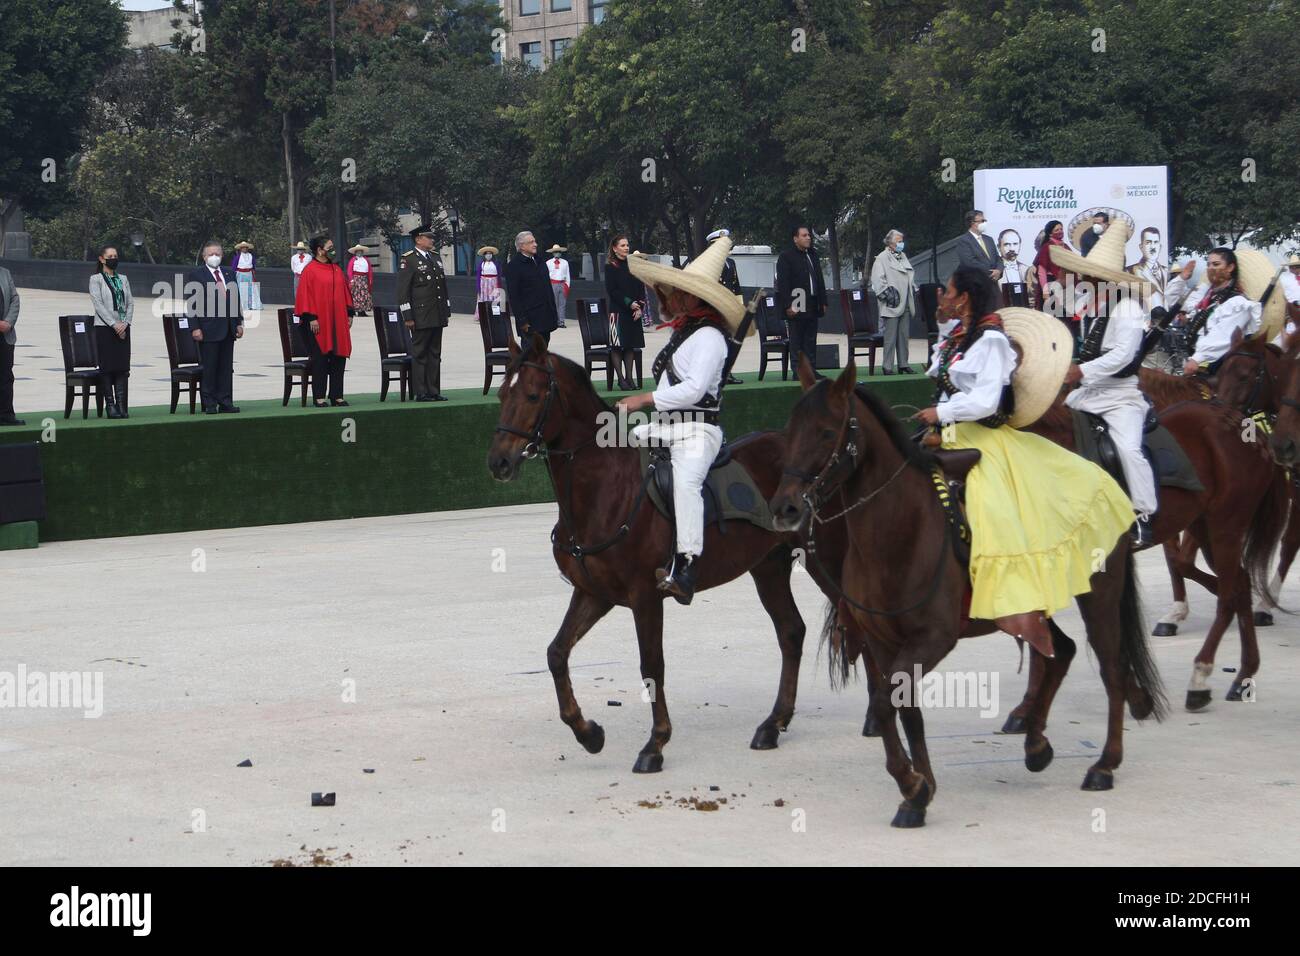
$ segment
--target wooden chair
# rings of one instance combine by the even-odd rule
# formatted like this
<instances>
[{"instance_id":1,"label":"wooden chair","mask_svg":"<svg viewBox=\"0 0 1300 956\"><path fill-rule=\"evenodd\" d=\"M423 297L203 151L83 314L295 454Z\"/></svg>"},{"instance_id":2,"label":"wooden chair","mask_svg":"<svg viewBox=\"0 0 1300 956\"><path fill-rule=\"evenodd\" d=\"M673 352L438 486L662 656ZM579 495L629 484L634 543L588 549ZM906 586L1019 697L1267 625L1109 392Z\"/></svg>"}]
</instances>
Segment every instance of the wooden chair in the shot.
<instances>
[{"instance_id":1,"label":"wooden chair","mask_svg":"<svg viewBox=\"0 0 1300 956\"><path fill-rule=\"evenodd\" d=\"M614 382L614 369L609 341L608 310L606 300L602 298L597 300L576 299L575 306L582 340L584 355L584 365L590 378L595 371L605 371L607 391L612 391ZM640 380L640 368L638 363L638 380ZM596 367L597 363L604 363L600 368Z\"/></svg>"},{"instance_id":2,"label":"wooden chair","mask_svg":"<svg viewBox=\"0 0 1300 956\"><path fill-rule=\"evenodd\" d=\"M883 347L883 334L880 328L880 319L876 299L868 286L855 290L841 290L840 296L848 350L848 360L855 361L865 351L868 361L868 375L874 375L877 348Z\"/></svg>"},{"instance_id":3,"label":"wooden chair","mask_svg":"<svg viewBox=\"0 0 1300 956\"><path fill-rule=\"evenodd\" d=\"M168 314L163 316L163 328L170 366L171 390L170 413L175 415L182 388L188 388L190 414L195 414L203 372L199 344L192 336L191 322L185 314Z\"/></svg>"},{"instance_id":4,"label":"wooden chair","mask_svg":"<svg viewBox=\"0 0 1300 956\"><path fill-rule=\"evenodd\" d=\"M310 350L302 333L300 317L294 313L293 308L282 308L277 311L282 350L284 375L283 407L287 405L295 385L301 382L301 403L304 408L307 403L307 391L311 376Z\"/></svg>"},{"instance_id":5,"label":"wooden chair","mask_svg":"<svg viewBox=\"0 0 1300 956\"><path fill-rule=\"evenodd\" d=\"M787 380L790 372L789 337L787 325L780 315L776 303L776 296L767 295L760 299L755 321L760 341L760 368L758 376L760 382L764 377L767 365L775 355L780 361L782 381Z\"/></svg>"},{"instance_id":6,"label":"wooden chair","mask_svg":"<svg viewBox=\"0 0 1300 956\"><path fill-rule=\"evenodd\" d=\"M412 359L409 353L411 338L410 331L402 320L400 309L374 304L374 322L380 356L381 374L381 403L385 400L395 374L399 383L399 401L406 402L409 391Z\"/></svg>"},{"instance_id":7,"label":"wooden chair","mask_svg":"<svg viewBox=\"0 0 1300 956\"><path fill-rule=\"evenodd\" d=\"M1025 284L1011 284L999 283L1003 307L1015 306L1024 307L1030 307L1029 287Z\"/></svg>"},{"instance_id":8,"label":"wooden chair","mask_svg":"<svg viewBox=\"0 0 1300 956\"><path fill-rule=\"evenodd\" d=\"M82 398L83 419L88 418L89 399L93 393L96 403L97 417L103 417L103 397L100 386L101 371L99 365L93 315L59 316L58 323L65 373L65 419L70 418L74 401L78 395Z\"/></svg>"},{"instance_id":9,"label":"wooden chair","mask_svg":"<svg viewBox=\"0 0 1300 956\"><path fill-rule=\"evenodd\" d=\"M511 332L510 312L508 303L502 304L490 301L477 303L478 321L484 348L485 362L485 372L483 390L484 396L488 393L494 376L501 375L504 381L506 367L510 361L509 344Z\"/></svg>"}]
</instances>

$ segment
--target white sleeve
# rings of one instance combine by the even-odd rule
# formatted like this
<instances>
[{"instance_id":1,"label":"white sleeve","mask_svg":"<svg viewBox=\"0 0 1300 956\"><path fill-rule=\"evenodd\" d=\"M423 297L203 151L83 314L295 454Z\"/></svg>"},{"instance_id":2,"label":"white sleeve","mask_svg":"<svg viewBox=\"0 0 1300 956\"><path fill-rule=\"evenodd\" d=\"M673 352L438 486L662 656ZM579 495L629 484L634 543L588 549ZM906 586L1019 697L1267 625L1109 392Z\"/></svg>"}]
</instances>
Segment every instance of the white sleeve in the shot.
<instances>
[{"instance_id":1,"label":"white sleeve","mask_svg":"<svg viewBox=\"0 0 1300 956\"><path fill-rule=\"evenodd\" d=\"M1130 362L1136 355L1143 337L1141 308L1126 300L1116 306L1107 329L1107 337L1111 345L1110 349L1096 359L1080 364L1083 384L1094 384L1098 379L1112 376Z\"/></svg>"},{"instance_id":2,"label":"white sleeve","mask_svg":"<svg viewBox=\"0 0 1300 956\"><path fill-rule=\"evenodd\" d=\"M974 347L957 362L950 374L951 379L958 365L962 368L953 381L961 390L937 406L938 422L945 425L960 421L976 421L996 413L999 407L1003 388L1009 381L1017 360L1009 341L1003 334L985 333L976 343Z\"/></svg>"},{"instance_id":3,"label":"white sleeve","mask_svg":"<svg viewBox=\"0 0 1300 956\"><path fill-rule=\"evenodd\" d=\"M1280 289L1273 294L1281 293L1285 298L1288 303L1296 304L1300 304L1300 281L1289 270L1284 272L1279 280Z\"/></svg>"},{"instance_id":4,"label":"white sleeve","mask_svg":"<svg viewBox=\"0 0 1300 956\"><path fill-rule=\"evenodd\" d=\"M1246 336L1258 331L1262 311L1262 304L1238 295L1217 308L1213 327L1205 331L1198 340L1193 360L1202 365L1208 365L1220 359L1228 352L1234 332L1240 329Z\"/></svg>"},{"instance_id":5,"label":"white sleeve","mask_svg":"<svg viewBox=\"0 0 1300 956\"><path fill-rule=\"evenodd\" d=\"M691 336L672 358L676 368L686 370L678 384L671 385L666 371L654 393L654 406L657 411L672 411L696 407L702 398L720 382L722 370L727 357L726 338L717 329L704 329Z\"/></svg>"}]
</instances>

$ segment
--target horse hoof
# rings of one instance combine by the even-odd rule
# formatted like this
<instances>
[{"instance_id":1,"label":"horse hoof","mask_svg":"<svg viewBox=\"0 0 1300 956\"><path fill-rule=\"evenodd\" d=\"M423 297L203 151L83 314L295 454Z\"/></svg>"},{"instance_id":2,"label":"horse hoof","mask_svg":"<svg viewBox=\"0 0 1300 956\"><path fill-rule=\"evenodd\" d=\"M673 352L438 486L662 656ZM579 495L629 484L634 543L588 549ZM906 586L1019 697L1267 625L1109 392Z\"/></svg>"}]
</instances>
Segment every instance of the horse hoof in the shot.
<instances>
[{"instance_id":1,"label":"horse hoof","mask_svg":"<svg viewBox=\"0 0 1300 956\"><path fill-rule=\"evenodd\" d=\"M750 749L759 750L768 750L777 749L778 745L779 731L776 725L765 723L758 727L751 741Z\"/></svg>"},{"instance_id":2,"label":"horse hoof","mask_svg":"<svg viewBox=\"0 0 1300 956\"><path fill-rule=\"evenodd\" d=\"M1272 613L1265 611L1256 611L1254 614L1254 625L1257 627L1266 627L1274 625L1274 619Z\"/></svg>"},{"instance_id":3,"label":"horse hoof","mask_svg":"<svg viewBox=\"0 0 1300 956\"><path fill-rule=\"evenodd\" d=\"M1089 769L1083 782L1081 789L1089 791L1104 791L1114 789L1113 772L1094 767Z\"/></svg>"},{"instance_id":4,"label":"horse hoof","mask_svg":"<svg viewBox=\"0 0 1300 956\"><path fill-rule=\"evenodd\" d=\"M1001 734L1016 735L1025 734L1027 730L1027 721L1023 716L1012 713L1008 717L1001 730Z\"/></svg>"},{"instance_id":5,"label":"horse hoof","mask_svg":"<svg viewBox=\"0 0 1300 956\"><path fill-rule=\"evenodd\" d=\"M1202 710L1209 706L1211 699L1211 691L1208 689L1188 690L1185 706L1186 710L1194 712Z\"/></svg>"},{"instance_id":6,"label":"horse hoof","mask_svg":"<svg viewBox=\"0 0 1300 956\"><path fill-rule=\"evenodd\" d=\"M891 826L897 828L918 828L925 825L926 808L913 808L905 802L899 806L894 818L891 822Z\"/></svg>"},{"instance_id":7,"label":"horse hoof","mask_svg":"<svg viewBox=\"0 0 1300 956\"><path fill-rule=\"evenodd\" d=\"M663 757L661 753L641 753L634 764L633 773L654 773L661 772L663 767Z\"/></svg>"},{"instance_id":8,"label":"horse hoof","mask_svg":"<svg viewBox=\"0 0 1300 956\"><path fill-rule=\"evenodd\" d=\"M1025 764L1027 769L1031 772L1037 773L1043 771L1051 763L1054 756L1054 751L1049 742L1040 751L1033 753L1027 751L1025 754Z\"/></svg>"},{"instance_id":9,"label":"horse hoof","mask_svg":"<svg viewBox=\"0 0 1300 956\"><path fill-rule=\"evenodd\" d=\"M1227 701L1241 702L1243 699L1243 682L1240 680L1234 680L1230 686L1224 698Z\"/></svg>"},{"instance_id":10,"label":"horse hoof","mask_svg":"<svg viewBox=\"0 0 1300 956\"><path fill-rule=\"evenodd\" d=\"M1178 632L1178 626L1172 623L1160 622L1154 626L1152 634L1157 637L1163 637L1176 636Z\"/></svg>"},{"instance_id":11,"label":"horse hoof","mask_svg":"<svg viewBox=\"0 0 1300 956\"><path fill-rule=\"evenodd\" d=\"M876 738L881 736L881 731L879 723L876 719L874 713L868 711L864 723L862 730L862 736L869 738Z\"/></svg>"},{"instance_id":12,"label":"horse hoof","mask_svg":"<svg viewBox=\"0 0 1300 956\"><path fill-rule=\"evenodd\" d=\"M597 722L589 722L590 728L585 738L579 738L580 742L589 753L594 754L601 752L605 743L605 734L603 729Z\"/></svg>"}]
</instances>

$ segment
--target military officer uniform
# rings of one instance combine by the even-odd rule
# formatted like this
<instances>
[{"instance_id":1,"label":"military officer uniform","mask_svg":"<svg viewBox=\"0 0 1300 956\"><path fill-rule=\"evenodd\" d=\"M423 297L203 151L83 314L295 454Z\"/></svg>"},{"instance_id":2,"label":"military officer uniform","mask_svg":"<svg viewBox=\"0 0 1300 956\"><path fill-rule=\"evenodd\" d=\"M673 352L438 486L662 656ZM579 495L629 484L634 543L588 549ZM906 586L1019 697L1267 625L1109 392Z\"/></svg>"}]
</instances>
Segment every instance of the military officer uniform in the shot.
<instances>
[{"instance_id":1,"label":"military officer uniform","mask_svg":"<svg viewBox=\"0 0 1300 956\"><path fill-rule=\"evenodd\" d=\"M400 261L397 284L399 309L405 322L412 328L412 387L417 401L446 401L440 390L440 369L443 329L448 325L451 312L447 285L440 260L432 250L425 252L417 248L403 254ZM417 228L411 232L412 237L432 234L427 228Z\"/></svg>"}]
</instances>

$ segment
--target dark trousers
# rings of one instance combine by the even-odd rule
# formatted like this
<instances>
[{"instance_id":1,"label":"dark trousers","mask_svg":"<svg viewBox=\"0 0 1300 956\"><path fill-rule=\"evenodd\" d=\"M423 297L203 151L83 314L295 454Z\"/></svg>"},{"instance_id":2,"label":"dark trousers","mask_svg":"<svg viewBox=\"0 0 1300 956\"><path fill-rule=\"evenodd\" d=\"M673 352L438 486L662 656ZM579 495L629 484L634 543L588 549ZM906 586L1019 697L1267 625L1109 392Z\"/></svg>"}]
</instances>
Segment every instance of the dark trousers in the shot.
<instances>
[{"instance_id":1,"label":"dark trousers","mask_svg":"<svg viewBox=\"0 0 1300 956\"><path fill-rule=\"evenodd\" d=\"M200 342L200 353L203 369L200 391L202 405L205 409L216 407L227 407L233 405L233 352L235 340L233 334L228 334L222 341L214 342L205 339Z\"/></svg>"},{"instance_id":2,"label":"dark trousers","mask_svg":"<svg viewBox=\"0 0 1300 956\"><path fill-rule=\"evenodd\" d=\"M440 394L440 369L443 328L417 328L412 331L411 353L412 357L412 387L416 396Z\"/></svg>"},{"instance_id":3,"label":"dark trousers","mask_svg":"<svg viewBox=\"0 0 1300 956\"><path fill-rule=\"evenodd\" d=\"M792 370L797 370L800 352L807 354L811 369L817 371L816 354L818 319L814 317L798 317L788 320L789 336L789 351Z\"/></svg>"},{"instance_id":4,"label":"dark trousers","mask_svg":"<svg viewBox=\"0 0 1300 956\"><path fill-rule=\"evenodd\" d=\"M343 383L346 361L346 357L321 351L308 326L305 330L310 355L313 398L318 402L326 398L328 383L328 397L331 402L343 399Z\"/></svg>"},{"instance_id":5,"label":"dark trousers","mask_svg":"<svg viewBox=\"0 0 1300 956\"><path fill-rule=\"evenodd\" d=\"M0 418L9 417L14 414L13 398L13 385L14 381L13 368L15 352L15 347L9 344L0 335Z\"/></svg>"}]
</instances>

